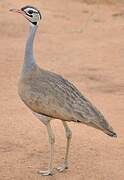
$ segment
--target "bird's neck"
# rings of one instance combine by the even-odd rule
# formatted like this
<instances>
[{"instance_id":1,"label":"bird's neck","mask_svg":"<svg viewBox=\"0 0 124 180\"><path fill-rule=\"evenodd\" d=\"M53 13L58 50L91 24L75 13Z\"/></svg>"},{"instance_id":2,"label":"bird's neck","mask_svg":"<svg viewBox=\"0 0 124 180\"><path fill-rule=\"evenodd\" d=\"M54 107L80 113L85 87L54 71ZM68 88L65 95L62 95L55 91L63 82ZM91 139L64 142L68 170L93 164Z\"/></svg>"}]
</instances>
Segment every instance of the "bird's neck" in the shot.
<instances>
[{"instance_id":1,"label":"bird's neck","mask_svg":"<svg viewBox=\"0 0 124 180\"><path fill-rule=\"evenodd\" d=\"M30 25L29 35L26 43L25 53L24 60L24 67L26 68L28 68L33 67L31 66L35 64L35 60L33 52L33 43L36 31L38 26L34 25Z\"/></svg>"}]
</instances>

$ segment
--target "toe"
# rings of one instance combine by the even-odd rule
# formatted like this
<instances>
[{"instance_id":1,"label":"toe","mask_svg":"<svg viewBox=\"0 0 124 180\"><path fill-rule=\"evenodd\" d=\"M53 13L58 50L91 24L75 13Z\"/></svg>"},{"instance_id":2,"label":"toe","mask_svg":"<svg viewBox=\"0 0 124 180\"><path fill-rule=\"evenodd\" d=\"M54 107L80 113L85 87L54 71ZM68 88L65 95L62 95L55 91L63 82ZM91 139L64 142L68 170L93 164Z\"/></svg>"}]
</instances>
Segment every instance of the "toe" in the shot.
<instances>
[{"instance_id":1,"label":"toe","mask_svg":"<svg viewBox=\"0 0 124 180\"><path fill-rule=\"evenodd\" d=\"M58 171L61 172L62 172L66 169L68 169L68 166L64 164L58 167L57 168Z\"/></svg>"},{"instance_id":2,"label":"toe","mask_svg":"<svg viewBox=\"0 0 124 180\"><path fill-rule=\"evenodd\" d=\"M46 171L38 171L38 174L40 174L44 176L52 176L53 175L53 171L52 170L48 170Z\"/></svg>"}]
</instances>

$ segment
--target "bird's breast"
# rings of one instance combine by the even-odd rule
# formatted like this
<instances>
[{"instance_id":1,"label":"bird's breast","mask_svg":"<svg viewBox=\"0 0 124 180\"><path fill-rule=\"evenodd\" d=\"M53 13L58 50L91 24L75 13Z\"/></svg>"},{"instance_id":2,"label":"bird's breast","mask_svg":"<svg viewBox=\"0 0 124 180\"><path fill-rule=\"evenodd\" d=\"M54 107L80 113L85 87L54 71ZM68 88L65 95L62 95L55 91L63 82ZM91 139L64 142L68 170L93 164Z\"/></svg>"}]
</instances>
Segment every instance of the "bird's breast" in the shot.
<instances>
[{"instance_id":1,"label":"bird's breast","mask_svg":"<svg viewBox=\"0 0 124 180\"><path fill-rule=\"evenodd\" d=\"M72 112L70 108L66 102L66 97L63 96L58 92L53 87L49 85L44 82L40 82L40 84L37 84L36 81L26 80L24 80L20 79L18 86L18 93L23 102L33 111L38 113L45 114L51 117L68 120L69 121L73 120L73 117Z\"/></svg>"}]
</instances>

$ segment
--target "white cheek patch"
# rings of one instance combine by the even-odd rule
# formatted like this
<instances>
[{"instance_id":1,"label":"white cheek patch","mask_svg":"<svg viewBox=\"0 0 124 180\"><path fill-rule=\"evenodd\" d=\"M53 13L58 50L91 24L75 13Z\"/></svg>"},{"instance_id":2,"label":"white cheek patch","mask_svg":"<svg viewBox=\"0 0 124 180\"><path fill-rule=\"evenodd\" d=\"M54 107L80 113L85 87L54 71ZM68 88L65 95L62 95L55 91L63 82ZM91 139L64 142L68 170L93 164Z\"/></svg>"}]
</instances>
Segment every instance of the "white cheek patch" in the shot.
<instances>
[{"instance_id":1,"label":"white cheek patch","mask_svg":"<svg viewBox=\"0 0 124 180\"><path fill-rule=\"evenodd\" d=\"M33 15L32 22L36 22L40 20L40 18L39 14L34 13Z\"/></svg>"},{"instance_id":2,"label":"white cheek patch","mask_svg":"<svg viewBox=\"0 0 124 180\"><path fill-rule=\"evenodd\" d=\"M33 17L28 16L28 19L32 22L37 22L41 19L40 18L39 14L33 13L32 15Z\"/></svg>"},{"instance_id":3,"label":"white cheek patch","mask_svg":"<svg viewBox=\"0 0 124 180\"><path fill-rule=\"evenodd\" d=\"M34 22L38 22L40 20L40 16L37 10L36 10L32 8L27 8L26 7L25 12L28 20L29 18L29 21ZM32 14L28 13L28 11L32 11L33 13Z\"/></svg>"}]
</instances>

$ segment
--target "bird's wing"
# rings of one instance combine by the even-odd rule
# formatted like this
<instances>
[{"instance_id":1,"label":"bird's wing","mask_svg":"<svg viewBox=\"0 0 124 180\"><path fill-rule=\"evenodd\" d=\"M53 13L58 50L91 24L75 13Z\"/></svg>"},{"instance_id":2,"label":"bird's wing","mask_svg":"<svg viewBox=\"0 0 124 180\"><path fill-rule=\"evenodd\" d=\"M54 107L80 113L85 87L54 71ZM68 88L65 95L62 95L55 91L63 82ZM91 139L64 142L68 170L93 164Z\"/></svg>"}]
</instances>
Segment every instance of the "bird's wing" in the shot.
<instances>
[{"instance_id":1,"label":"bird's wing","mask_svg":"<svg viewBox=\"0 0 124 180\"><path fill-rule=\"evenodd\" d=\"M71 121L83 121L87 123L93 120L98 120L102 118L103 118L102 114L97 110L95 106L93 106L87 98L83 96L77 88L71 83L58 74L47 71L45 71L40 69L40 73L35 77L39 79L35 81L34 88L37 92L38 95L37 102L35 103L39 104L39 108L36 108L37 112L43 114L56 118ZM37 81L38 83L35 82Z\"/></svg>"}]
</instances>

